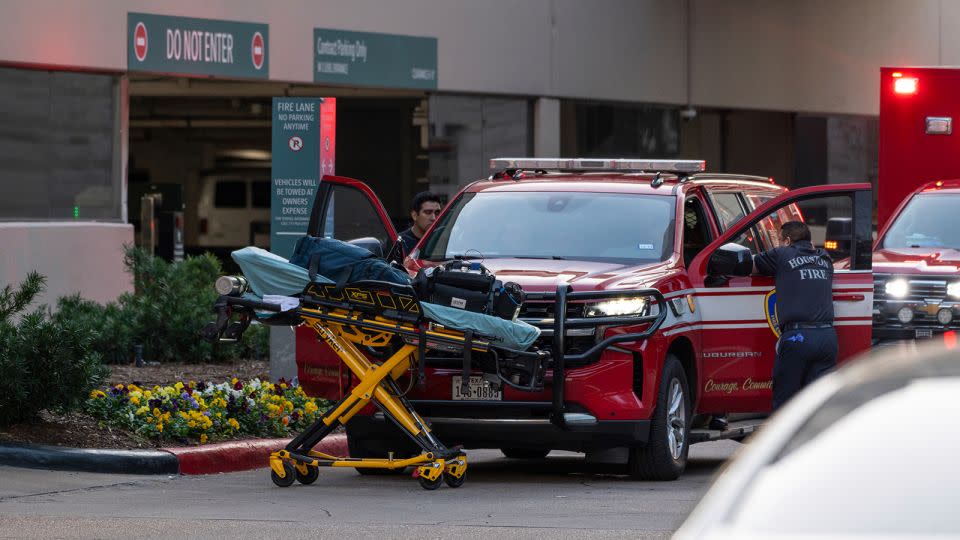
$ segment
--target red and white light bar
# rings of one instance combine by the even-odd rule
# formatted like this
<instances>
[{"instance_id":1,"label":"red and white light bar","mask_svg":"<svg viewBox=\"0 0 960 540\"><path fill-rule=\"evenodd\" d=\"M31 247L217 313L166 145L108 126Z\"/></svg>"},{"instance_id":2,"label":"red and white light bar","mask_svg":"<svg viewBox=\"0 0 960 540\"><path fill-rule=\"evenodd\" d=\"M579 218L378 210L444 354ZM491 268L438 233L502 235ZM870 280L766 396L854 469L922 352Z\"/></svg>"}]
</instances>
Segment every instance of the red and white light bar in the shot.
<instances>
[{"instance_id":1,"label":"red and white light bar","mask_svg":"<svg viewBox=\"0 0 960 540\"><path fill-rule=\"evenodd\" d=\"M628 172L633 171L693 173L705 171L705 160L632 159L582 158L537 158L525 157L523 158L495 158L490 160L490 168L496 170L511 169L534 170L601 171L611 171Z\"/></svg>"}]
</instances>

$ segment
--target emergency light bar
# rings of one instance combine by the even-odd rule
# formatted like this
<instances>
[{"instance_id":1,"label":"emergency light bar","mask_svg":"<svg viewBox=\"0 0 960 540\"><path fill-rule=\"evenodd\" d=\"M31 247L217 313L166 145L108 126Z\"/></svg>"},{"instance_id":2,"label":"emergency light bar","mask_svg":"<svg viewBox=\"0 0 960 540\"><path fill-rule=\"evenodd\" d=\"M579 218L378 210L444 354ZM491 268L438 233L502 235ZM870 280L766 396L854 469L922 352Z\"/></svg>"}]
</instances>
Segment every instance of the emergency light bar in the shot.
<instances>
[{"instance_id":1,"label":"emergency light bar","mask_svg":"<svg viewBox=\"0 0 960 540\"><path fill-rule=\"evenodd\" d=\"M705 171L705 160L631 159L581 158L526 158L495 158L490 160L490 168L498 170L506 169L580 171L617 171L621 172L640 171L652 171L687 173L696 173Z\"/></svg>"},{"instance_id":2,"label":"emergency light bar","mask_svg":"<svg viewBox=\"0 0 960 540\"><path fill-rule=\"evenodd\" d=\"M894 79L894 92L898 94L913 94L917 93L918 79L914 77L904 77L901 72L895 72L891 75Z\"/></svg>"}]
</instances>

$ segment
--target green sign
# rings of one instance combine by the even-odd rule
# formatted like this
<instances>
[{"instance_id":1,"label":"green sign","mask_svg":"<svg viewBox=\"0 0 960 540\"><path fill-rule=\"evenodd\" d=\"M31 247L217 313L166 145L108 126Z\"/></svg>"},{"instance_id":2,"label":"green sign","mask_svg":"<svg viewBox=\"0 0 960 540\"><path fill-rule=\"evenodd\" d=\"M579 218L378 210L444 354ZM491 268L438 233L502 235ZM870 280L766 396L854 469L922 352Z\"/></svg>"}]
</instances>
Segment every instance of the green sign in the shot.
<instances>
[{"instance_id":1,"label":"green sign","mask_svg":"<svg viewBox=\"0 0 960 540\"><path fill-rule=\"evenodd\" d=\"M266 24L133 13L128 13L128 70L171 73L252 78L269 79L268 28Z\"/></svg>"},{"instance_id":2,"label":"green sign","mask_svg":"<svg viewBox=\"0 0 960 540\"><path fill-rule=\"evenodd\" d=\"M375 86L399 88L437 89L437 38L421 37L314 28L314 81L319 82L366 86Z\"/></svg>"},{"instance_id":3,"label":"green sign","mask_svg":"<svg viewBox=\"0 0 960 540\"><path fill-rule=\"evenodd\" d=\"M273 98L272 140L271 221L271 251L285 258L291 257L296 241L307 232L312 205L320 182L321 170L320 122L322 98L280 98Z\"/></svg>"}]
</instances>

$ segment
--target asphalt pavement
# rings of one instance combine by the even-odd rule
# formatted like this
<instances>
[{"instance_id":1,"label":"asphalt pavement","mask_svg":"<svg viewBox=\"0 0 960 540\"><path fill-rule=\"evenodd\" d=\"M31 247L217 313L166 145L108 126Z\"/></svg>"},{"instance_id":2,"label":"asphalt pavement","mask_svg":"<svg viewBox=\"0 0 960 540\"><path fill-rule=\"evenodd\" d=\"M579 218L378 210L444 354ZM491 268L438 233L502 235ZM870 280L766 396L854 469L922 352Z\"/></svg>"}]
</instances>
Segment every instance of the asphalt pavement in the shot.
<instances>
[{"instance_id":1,"label":"asphalt pavement","mask_svg":"<svg viewBox=\"0 0 960 540\"><path fill-rule=\"evenodd\" d=\"M316 484L277 488L270 482L268 469L211 475L120 475L0 467L0 538L109 538L120 537L159 538L359 538L375 536L393 538L533 538L666 538L677 528L702 495L714 474L740 445L727 441L694 445L687 473L676 482L637 482L626 477L621 466L584 463L581 455L556 451L543 461L510 460L493 450L471 450L467 483L458 490L444 486L433 492L425 491L408 475L390 477L360 476L352 469L324 468Z\"/></svg>"}]
</instances>

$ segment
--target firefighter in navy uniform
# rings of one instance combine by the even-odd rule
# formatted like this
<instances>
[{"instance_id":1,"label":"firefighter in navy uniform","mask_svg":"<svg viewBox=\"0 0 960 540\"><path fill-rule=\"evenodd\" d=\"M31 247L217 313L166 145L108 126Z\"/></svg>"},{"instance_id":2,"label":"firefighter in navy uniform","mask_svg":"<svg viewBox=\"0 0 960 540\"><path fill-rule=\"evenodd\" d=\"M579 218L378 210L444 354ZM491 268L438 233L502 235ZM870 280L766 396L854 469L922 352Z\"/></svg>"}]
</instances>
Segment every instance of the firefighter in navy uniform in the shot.
<instances>
[{"instance_id":1,"label":"firefighter in navy uniform","mask_svg":"<svg viewBox=\"0 0 960 540\"><path fill-rule=\"evenodd\" d=\"M773 370L773 411L777 409L808 384L835 367L838 350L837 336L833 326L834 314L832 296L833 265L830 257L825 251L813 247L809 228L802 222L792 221L783 224L780 231L781 246L756 255L753 259L754 272L775 277L777 315L781 333L777 346L777 354Z\"/></svg>"}]
</instances>

